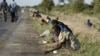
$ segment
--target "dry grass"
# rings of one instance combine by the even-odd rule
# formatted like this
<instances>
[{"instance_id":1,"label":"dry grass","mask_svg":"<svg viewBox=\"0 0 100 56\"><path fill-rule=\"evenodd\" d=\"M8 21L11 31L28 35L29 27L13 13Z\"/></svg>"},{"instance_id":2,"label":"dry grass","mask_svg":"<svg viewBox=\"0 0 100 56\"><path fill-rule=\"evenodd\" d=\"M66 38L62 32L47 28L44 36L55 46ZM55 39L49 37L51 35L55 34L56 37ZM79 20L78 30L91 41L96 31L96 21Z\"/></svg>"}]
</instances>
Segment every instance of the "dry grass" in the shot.
<instances>
[{"instance_id":1,"label":"dry grass","mask_svg":"<svg viewBox=\"0 0 100 56\"><path fill-rule=\"evenodd\" d=\"M63 49L62 49L58 51L60 53L53 55L56 56L68 56L66 55L71 56L100 56L100 47L99 49L100 43L100 19L99 19L95 17L82 14L83 13L77 14L72 15L74 14L66 14L57 12L53 12L53 15L55 15L55 16L51 16L52 19L56 19L54 18L59 17L59 21L61 21L68 25L73 31L74 33L78 38L80 40L81 46L80 50L76 51L70 51ZM41 29L41 27L38 22L35 22L35 27L36 25L39 29L39 32L42 32L46 29L50 27L51 26L46 26ZM90 28L89 29L86 25L86 23L89 18L93 24L94 25ZM49 49L54 47L50 47L55 44L50 43L45 45L44 44L44 48L48 48ZM47 15L43 15L44 20L45 19ZM47 39L51 37L49 37L44 38Z\"/></svg>"},{"instance_id":2,"label":"dry grass","mask_svg":"<svg viewBox=\"0 0 100 56\"><path fill-rule=\"evenodd\" d=\"M75 14L73 15L69 14L71 15L62 13L54 12L56 13L52 13L57 17L51 17L54 18L59 17L59 22L60 21L61 21L70 27L73 31L76 36L77 34L81 41L84 37L84 39L87 38L92 41L89 42L100 42L100 19L96 17L85 15L81 13L79 14ZM90 20L93 24L94 25L90 28L87 27L86 23L89 18ZM59 13L59 16L58 15Z\"/></svg>"},{"instance_id":3,"label":"dry grass","mask_svg":"<svg viewBox=\"0 0 100 56\"><path fill-rule=\"evenodd\" d=\"M81 41L83 37L83 41L85 38L89 38L87 39L88 40L88 42L96 42L97 40L98 42L100 41L100 38L99 37L100 37L100 33L98 29L100 29L100 26L97 23L99 23L100 24L99 22L100 20L98 18L92 17L90 16L79 14L73 16L73 17L71 17L70 19L68 19L65 21L65 20L62 20L64 23L67 24L69 27L72 28L73 31L75 34L78 34ZM92 23L94 24L93 27L89 28L86 25L87 20L90 19ZM99 27L99 28L97 29L97 28L94 28L94 26ZM65 18L67 18L66 16ZM90 41L89 41L90 40Z\"/></svg>"},{"instance_id":4,"label":"dry grass","mask_svg":"<svg viewBox=\"0 0 100 56\"><path fill-rule=\"evenodd\" d=\"M77 36L81 43L81 49L77 52L73 52L69 55L74 56L99 56L100 54L100 47L99 49L100 43L99 45L100 41L100 19L96 17L85 15L81 13L79 14L70 15L72 14L68 15L70 14L66 15L68 14L62 14L64 13L61 14L60 12L59 16L60 14L59 18L60 20L58 21L61 21L68 25L73 31L76 36L77 34ZM89 18L93 24L94 25L90 28L89 29L86 25L86 23ZM55 16L58 16L57 13L58 15L57 11L55 14L53 13Z\"/></svg>"}]
</instances>

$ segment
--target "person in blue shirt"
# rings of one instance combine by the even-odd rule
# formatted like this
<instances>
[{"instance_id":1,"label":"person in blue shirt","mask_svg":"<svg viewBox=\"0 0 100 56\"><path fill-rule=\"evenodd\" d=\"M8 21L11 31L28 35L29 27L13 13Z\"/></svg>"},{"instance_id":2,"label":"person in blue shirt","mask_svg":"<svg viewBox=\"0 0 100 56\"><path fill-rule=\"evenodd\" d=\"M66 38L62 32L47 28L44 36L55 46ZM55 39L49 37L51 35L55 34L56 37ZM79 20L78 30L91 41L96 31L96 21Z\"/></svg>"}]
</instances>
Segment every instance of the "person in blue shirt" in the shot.
<instances>
[{"instance_id":1,"label":"person in blue shirt","mask_svg":"<svg viewBox=\"0 0 100 56\"><path fill-rule=\"evenodd\" d=\"M89 28L93 25L90 21L90 19L87 20L87 25Z\"/></svg>"}]
</instances>

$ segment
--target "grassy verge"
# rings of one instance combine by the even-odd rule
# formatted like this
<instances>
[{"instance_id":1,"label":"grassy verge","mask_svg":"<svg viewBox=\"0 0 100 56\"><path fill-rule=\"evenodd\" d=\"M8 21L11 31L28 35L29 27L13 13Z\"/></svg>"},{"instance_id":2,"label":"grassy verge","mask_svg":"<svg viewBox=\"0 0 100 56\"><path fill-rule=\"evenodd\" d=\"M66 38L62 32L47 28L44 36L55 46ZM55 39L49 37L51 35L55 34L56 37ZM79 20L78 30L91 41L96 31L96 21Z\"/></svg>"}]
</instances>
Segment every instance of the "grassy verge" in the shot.
<instances>
[{"instance_id":1,"label":"grassy verge","mask_svg":"<svg viewBox=\"0 0 100 56\"><path fill-rule=\"evenodd\" d=\"M58 49L58 53L53 55L56 56L100 56L100 41L95 41L94 43L95 38L98 38L96 37L91 38L89 35L85 35L85 33L83 38L83 35L78 36L79 39L81 44L81 48L77 51L71 51L64 48L63 48L59 50ZM37 20L33 20L33 25L37 28L39 33L42 33L44 30L49 29L52 27L49 25L45 25L41 26L40 21L41 20L35 19ZM42 42L38 42L43 45L40 45L46 49L44 50L48 49L46 50L53 48L55 44L51 43L45 44L45 46ZM47 37L38 39L41 40L50 40L51 37L49 36ZM100 40L100 38L97 39ZM93 34L92 36L94 36ZM83 28L83 30L84 30L84 29ZM83 31L83 33L84 33L84 32ZM96 34L95 33L95 35L96 35ZM82 38L79 38L80 37Z\"/></svg>"}]
</instances>

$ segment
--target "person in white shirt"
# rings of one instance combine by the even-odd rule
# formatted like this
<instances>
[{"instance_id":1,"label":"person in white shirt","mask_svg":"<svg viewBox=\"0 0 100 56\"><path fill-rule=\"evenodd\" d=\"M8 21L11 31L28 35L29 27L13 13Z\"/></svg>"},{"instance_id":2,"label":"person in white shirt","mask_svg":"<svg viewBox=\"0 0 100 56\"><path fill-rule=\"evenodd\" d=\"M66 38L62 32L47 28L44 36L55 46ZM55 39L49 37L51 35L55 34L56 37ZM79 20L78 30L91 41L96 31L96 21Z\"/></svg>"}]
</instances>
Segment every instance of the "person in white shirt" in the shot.
<instances>
[{"instance_id":1,"label":"person in white shirt","mask_svg":"<svg viewBox=\"0 0 100 56\"><path fill-rule=\"evenodd\" d=\"M11 2L10 7L11 18L11 22L14 22L16 19L16 17L17 5L15 1L16 0L12 0L12 4Z\"/></svg>"}]
</instances>

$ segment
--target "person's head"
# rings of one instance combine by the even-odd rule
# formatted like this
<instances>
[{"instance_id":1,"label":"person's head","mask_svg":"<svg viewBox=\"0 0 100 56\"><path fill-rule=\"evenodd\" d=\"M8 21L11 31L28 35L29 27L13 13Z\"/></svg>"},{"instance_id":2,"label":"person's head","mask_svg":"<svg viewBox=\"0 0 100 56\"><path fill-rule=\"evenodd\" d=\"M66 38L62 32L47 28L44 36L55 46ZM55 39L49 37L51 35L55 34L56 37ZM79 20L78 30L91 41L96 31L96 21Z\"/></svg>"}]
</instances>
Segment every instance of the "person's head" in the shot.
<instances>
[{"instance_id":1,"label":"person's head","mask_svg":"<svg viewBox=\"0 0 100 56\"><path fill-rule=\"evenodd\" d=\"M59 20L58 16L56 19L57 20Z\"/></svg>"},{"instance_id":2,"label":"person's head","mask_svg":"<svg viewBox=\"0 0 100 56\"><path fill-rule=\"evenodd\" d=\"M58 24L59 22L56 20L52 20L51 22L53 26Z\"/></svg>"},{"instance_id":3,"label":"person's head","mask_svg":"<svg viewBox=\"0 0 100 56\"><path fill-rule=\"evenodd\" d=\"M57 36L59 36L59 34L61 30L61 29L58 25L54 25L52 28L52 32Z\"/></svg>"},{"instance_id":4,"label":"person's head","mask_svg":"<svg viewBox=\"0 0 100 56\"><path fill-rule=\"evenodd\" d=\"M7 0L2 0L5 2Z\"/></svg>"},{"instance_id":5,"label":"person's head","mask_svg":"<svg viewBox=\"0 0 100 56\"><path fill-rule=\"evenodd\" d=\"M41 25L45 24L49 24L43 19L40 21L42 22Z\"/></svg>"},{"instance_id":6,"label":"person's head","mask_svg":"<svg viewBox=\"0 0 100 56\"><path fill-rule=\"evenodd\" d=\"M88 19L88 22L90 22L90 19Z\"/></svg>"},{"instance_id":7,"label":"person's head","mask_svg":"<svg viewBox=\"0 0 100 56\"><path fill-rule=\"evenodd\" d=\"M49 18L49 16L46 17Z\"/></svg>"},{"instance_id":8,"label":"person's head","mask_svg":"<svg viewBox=\"0 0 100 56\"><path fill-rule=\"evenodd\" d=\"M43 19L40 21L45 22L45 20Z\"/></svg>"},{"instance_id":9,"label":"person's head","mask_svg":"<svg viewBox=\"0 0 100 56\"><path fill-rule=\"evenodd\" d=\"M47 18L48 20L52 20L51 19L48 15Z\"/></svg>"},{"instance_id":10,"label":"person's head","mask_svg":"<svg viewBox=\"0 0 100 56\"><path fill-rule=\"evenodd\" d=\"M11 0L14 1L16 0Z\"/></svg>"}]
</instances>

